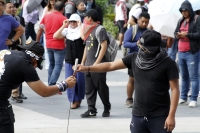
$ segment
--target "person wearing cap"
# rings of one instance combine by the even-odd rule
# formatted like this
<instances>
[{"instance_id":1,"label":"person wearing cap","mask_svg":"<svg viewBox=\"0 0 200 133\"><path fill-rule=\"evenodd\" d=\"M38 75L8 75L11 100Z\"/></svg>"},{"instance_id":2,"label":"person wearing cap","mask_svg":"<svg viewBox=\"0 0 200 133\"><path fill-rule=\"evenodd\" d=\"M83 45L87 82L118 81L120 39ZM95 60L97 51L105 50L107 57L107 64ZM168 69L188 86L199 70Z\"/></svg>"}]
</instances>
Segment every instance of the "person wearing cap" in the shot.
<instances>
[{"instance_id":1,"label":"person wearing cap","mask_svg":"<svg viewBox=\"0 0 200 133\"><path fill-rule=\"evenodd\" d=\"M53 37L56 39L62 39L66 38L66 42L67 46L66 47L65 66L65 76L66 78L72 75L73 75L74 70L73 72L72 66L75 65L75 59L78 59L78 63L80 64L82 60L83 54L83 53L85 46L83 43L83 41L81 38L80 29L82 28L81 25L81 17L77 14L72 14L69 19L70 20L64 20L61 28L55 32ZM76 108L80 107L81 102L84 98L85 94L85 82L84 73L78 72L76 75L77 81L77 85L73 88L69 90L67 90L67 93L68 99L72 104L71 108L74 109L78 109Z\"/></svg>"},{"instance_id":2,"label":"person wearing cap","mask_svg":"<svg viewBox=\"0 0 200 133\"><path fill-rule=\"evenodd\" d=\"M199 58L200 51L199 53L200 47L200 17L195 15L191 3L188 1L184 1L181 5L179 9L183 17L178 21L177 26L174 33L176 38L178 39L178 63L182 82L181 87L181 94L179 102L179 104L182 104L187 102L187 95L189 91L190 85L191 83L191 94L190 101L188 106L192 108L196 107L197 106L197 102L199 90L199 82L198 78L199 78L198 72L199 66Z\"/></svg>"},{"instance_id":3,"label":"person wearing cap","mask_svg":"<svg viewBox=\"0 0 200 133\"><path fill-rule=\"evenodd\" d=\"M161 34L153 30L146 30L142 35L138 44L139 50L137 53L133 53L119 60L112 62L107 62L89 66L78 65L77 71L86 72L105 72L112 71L120 69L128 68L132 70L134 78L134 88L135 94L133 107L132 112L132 118L130 126L131 133L167 133L171 133L175 126L175 115L178 103L179 95L179 75L177 66L175 62L171 58L167 56L166 50L161 47L162 42L161 38ZM171 89L171 100L170 98L169 89Z\"/></svg>"},{"instance_id":4,"label":"person wearing cap","mask_svg":"<svg viewBox=\"0 0 200 133\"><path fill-rule=\"evenodd\" d=\"M96 34L97 29L100 25L98 23L98 14L96 10L92 9L91 9L86 12L86 16L84 20L83 27L81 31L81 35L82 39L86 42L83 56L81 64L86 66L95 65L107 61L105 55L107 48L108 37L105 28L101 28L98 33L99 39L97 39ZM109 87L107 86L106 79L106 72L102 73L97 73L89 72L85 73L85 89L88 107L88 109L85 113L81 114L81 118L95 117L97 113L96 105L97 91L104 107L104 110L102 114L102 117L108 117L110 116L110 112L111 106L109 99Z\"/></svg>"},{"instance_id":5,"label":"person wearing cap","mask_svg":"<svg viewBox=\"0 0 200 133\"><path fill-rule=\"evenodd\" d=\"M115 14L116 12L115 18L115 22L116 22L119 29L119 50L121 50L122 43L124 38L124 33L126 32L127 28L127 20L128 22L127 12L126 1L124 0L120 0L116 3L115 8Z\"/></svg>"},{"instance_id":6,"label":"person wearing cap","mask_svg":"<svg viewBox=\"0 0 200 133\"><path fill-rule=\"evenodd\" d=\"M10 98L12 89L19 87L20 84L25 81L31 89L39 95L43 97L48 97L57 94L58 92L62 92L66 91L67 88L70 88L74 86L76 82L76 78L73 76L68 77L66 80L60 82L53 86L46 86L40 79L35 68L37 67L40 69L42 69L43 58L42 57L44 53L44 48L39 42L31 41L26 44L27 45L21 46L23 45L18 45L18 50L20 50L21 51L13 50L4 50L0 51L0 106L0 133L14 133L14 124L15 120L13 111L8 99ZM18 70L16 71L13 70Z\"/></svg>"},{"instance_id":7,"label":"person wearing cap","mask_svg":"<svg viewBox=\"0 0 200 133\"><path fill-rule=\"evenodd\" d=\"M67 19L63 14L64 10L64 3L61 1L57 1L54 6L54 11L51 13L44 16L40 23L40 26L37 35L36 41L39 41L43 32L45 32L46 42L46 46L48 54L50 65L49 63L48 74L48 84L51 85L55 85L59 77L63 66L63 62L66 54L66 46L64 40L65 39L55 39L53 38L53 34L63 25L63 21Z\"/></svg>"},{"instance_id":8,"label":"person wearing cap","mask_svg":"<svg viewBox=\"0 0 200 133\"><path fill-rule=\"evenodd\" d=\"M15 20L12 16L7 14L4 10L5 10L6 2L4 0L0 0L0 30L1 28L0 33L0 50L8 49L8 45L11 45L17 41L24 32L24 31L23 27L19 24L17 20ZM16 33L15 33L11 39L8 39L9 33L10 35L11 30L15 30Z\"/></svg>"}]
</instances>

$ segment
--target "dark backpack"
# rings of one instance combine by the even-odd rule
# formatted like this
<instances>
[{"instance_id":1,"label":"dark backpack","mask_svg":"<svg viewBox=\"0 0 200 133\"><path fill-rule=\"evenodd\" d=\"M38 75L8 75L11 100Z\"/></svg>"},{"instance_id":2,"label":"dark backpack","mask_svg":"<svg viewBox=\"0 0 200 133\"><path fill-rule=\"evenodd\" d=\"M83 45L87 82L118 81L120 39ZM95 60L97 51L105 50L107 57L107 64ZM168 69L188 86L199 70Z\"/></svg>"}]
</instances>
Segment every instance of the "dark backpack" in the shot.
<instances>
[{"instance_id":1,"label":"dark backpack","mask_svg":"<svg viewBox=\"0 0 200 133\"><path fill-rule=\"evenodd\" d=\"M107 31L108 41L107 49L105 55L105 56L108 62L111 62L115 60L117 53L119 44L118 46L118 44L114 37L108 32ZM101 45L99 39L99 34L102 28L104 28L103 26L99 25L96 30L95 35L98 41L98 47L95 57L97 57L99 53Z\"/></svg>"}]
</instances>

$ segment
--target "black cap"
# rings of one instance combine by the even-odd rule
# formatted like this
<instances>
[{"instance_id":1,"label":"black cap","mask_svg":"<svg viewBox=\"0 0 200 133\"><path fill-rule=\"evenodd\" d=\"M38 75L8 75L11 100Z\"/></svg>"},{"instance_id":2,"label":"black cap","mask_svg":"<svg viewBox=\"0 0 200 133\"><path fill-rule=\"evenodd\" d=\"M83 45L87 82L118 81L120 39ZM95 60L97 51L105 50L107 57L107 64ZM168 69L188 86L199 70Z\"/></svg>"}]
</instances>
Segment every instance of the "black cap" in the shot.
<instances>
[{"instance_id":1,"label":"black cap","mask_svg":"<svg viewBox=\"0 0 200 133\"><path fill-rule=\"evenodd\" d=\"M43 56L44 52L44 47L40 44L42 43L37 42L32 40L32 41L27 42L24 46L22 45L18 45L18 48L16 49L20 50L25 49L25 50L29 50L33 52L37 55L39 56Z\"/></svg>"},{"instance_id":2,"label":"black cap","mask_svg":"<svg viewBox=\"0 0 200 133\"><path fill-rule=\"evenodd\" d=\"M144 46L162 46L163 44L161 37L161 34L159 32L152 30L147 30L144 32L143 33L140 39L140 43Z\"/></svg>"},{"instance_id":3,"label":"black cap","mask_svg":"<svg viewBox=\"0 0 200 133\"><path fill-rule=\"evenodd\" d=\"M99 20L98 13L96 10L92 9L91 9L87 11L85 16L90 17L91 17L93 21L97 22Z\"/></svg>"}]
</instances>

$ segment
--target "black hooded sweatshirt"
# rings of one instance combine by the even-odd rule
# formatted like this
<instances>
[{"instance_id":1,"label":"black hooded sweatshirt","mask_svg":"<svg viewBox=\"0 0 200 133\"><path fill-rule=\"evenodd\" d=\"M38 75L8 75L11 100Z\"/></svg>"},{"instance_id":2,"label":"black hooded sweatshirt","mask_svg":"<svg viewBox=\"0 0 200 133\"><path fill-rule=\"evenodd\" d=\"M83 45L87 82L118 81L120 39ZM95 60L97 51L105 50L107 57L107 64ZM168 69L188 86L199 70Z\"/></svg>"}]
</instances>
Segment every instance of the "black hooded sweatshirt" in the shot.
<instances>
[{"instance_id":1,"label":"black hooded sweatshirt","mask_svg":"<svg viewBox=\"0 0 200 133\"><path fill-rule=\"evenodd\" d=\"M188 10L190 14L189 27L187 37L189 38L190 44L190 51L193 55L194 54L200 50L200 17L197 17L196 21L195 18L195 14L193 10L190 2L186 0L187 1L184 1L181 5L180 10L179 8L180 13L182 9L184 9ZM185 18L183 16L179 21L175 30L175 35L178 31L179 33L180 27Z\"/></svg>"}]
</instances>

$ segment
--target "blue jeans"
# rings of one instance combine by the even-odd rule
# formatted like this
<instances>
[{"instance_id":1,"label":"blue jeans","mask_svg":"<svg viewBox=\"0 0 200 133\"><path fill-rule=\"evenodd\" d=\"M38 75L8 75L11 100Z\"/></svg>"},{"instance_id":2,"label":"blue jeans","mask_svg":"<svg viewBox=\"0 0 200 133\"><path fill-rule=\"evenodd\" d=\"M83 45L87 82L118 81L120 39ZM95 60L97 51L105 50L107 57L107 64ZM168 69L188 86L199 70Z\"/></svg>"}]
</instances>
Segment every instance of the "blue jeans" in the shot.
<instances>
[{"instance_id":1,"label":"blue jeans","mask_svg":"<svg viewBox=\"0 0 200 133\"><path fill-rule=\"evenodd\" d=\"M191 96L190 100L195 101L197 101L197 97L199 92L199 77L198 73L199 59L199 52L193 54L190 52L178 52L178 61L181 77L182 84L181 85L181 99L186 100L187 100L187 95L189 90L190 84L191 82Z\"/></svg>"},{"instance_id":2,"label":"blue jeans","mask_svg":"<svg viewBox=\"0 0 200 133\"><path fill-rule=\"evenodd\" d=\"M170 133L172 132L167 132L167 129L164 129L164 126L167 116L162 116L152 117L148 117L138 116L132 115L132 119L130 125L130 127L131 133Z\"/></svg>"},{"instance_id":3,"label":"blue jeans","mask_svg":"<svg viewBox=\"0 0 200 133\"><path fill-rule=\"evenodd\" d=\"M171 48L168 48L167 52L169 57L173 60L175 61L176 59L177 47L178 43L175 39L174 42Z\"/></svg>"},{"instance_id":4,"label":"blue jeans","mask_svg":"<svg viewBox=\"0 0 200 133\"><path fill-rule=\"evenodd\" d=\"M66 50L67 49L59 50L47 48L47 50L49 58L50 66L49 64L48 75L48 84L51 85L55 85L60 75L61 70L62 70L64 58L65 58Z\"/></svg>"}]
</instances>

